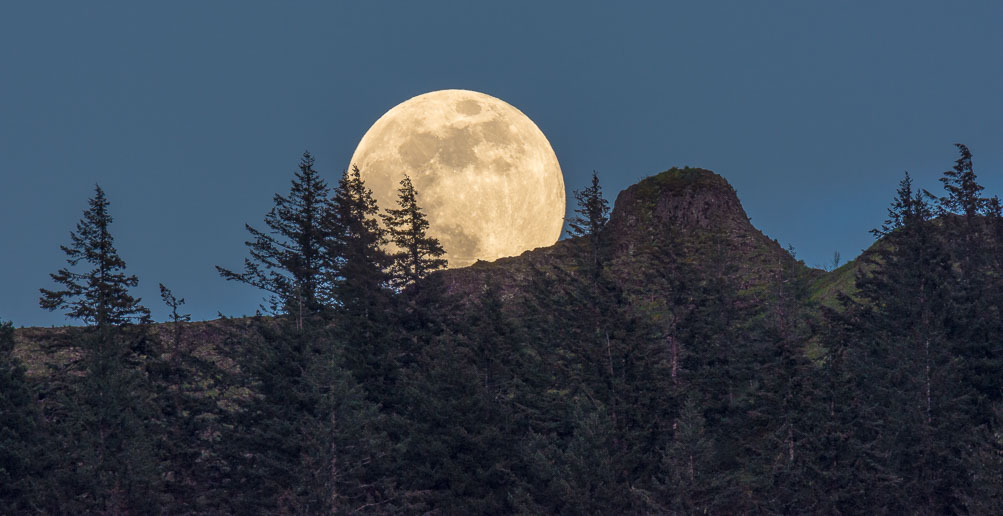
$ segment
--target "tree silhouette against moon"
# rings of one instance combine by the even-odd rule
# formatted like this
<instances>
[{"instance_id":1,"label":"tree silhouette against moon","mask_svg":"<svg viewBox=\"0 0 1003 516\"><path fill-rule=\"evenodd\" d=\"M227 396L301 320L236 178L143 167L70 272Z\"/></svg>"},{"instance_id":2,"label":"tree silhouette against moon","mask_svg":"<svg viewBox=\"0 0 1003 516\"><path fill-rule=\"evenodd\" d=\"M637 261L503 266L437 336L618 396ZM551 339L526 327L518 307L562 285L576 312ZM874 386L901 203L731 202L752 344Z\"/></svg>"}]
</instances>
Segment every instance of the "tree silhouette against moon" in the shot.
<instances>
[{"instance_id":1,"label":"tree silhouette against moon","mask_svg":"<svg viewBox=\"0 0 1003 516\"><path fill-rule=\"evenodd\" d=\"M394 107L373 124L359 143L349 166L356 165L381 208L393 207L397 199L397 188L406 173L413 181L421 207L427 214L430 223L429 234L442 242L450 268L467 266L479 259L488 261L519 254L526 250L551 245L560 237L565 211L565 196L563 176L555 154L547 139L537 126L518 109L492 96L468 90L442 90L416 96Z\"/></svg>"}]
</instances>

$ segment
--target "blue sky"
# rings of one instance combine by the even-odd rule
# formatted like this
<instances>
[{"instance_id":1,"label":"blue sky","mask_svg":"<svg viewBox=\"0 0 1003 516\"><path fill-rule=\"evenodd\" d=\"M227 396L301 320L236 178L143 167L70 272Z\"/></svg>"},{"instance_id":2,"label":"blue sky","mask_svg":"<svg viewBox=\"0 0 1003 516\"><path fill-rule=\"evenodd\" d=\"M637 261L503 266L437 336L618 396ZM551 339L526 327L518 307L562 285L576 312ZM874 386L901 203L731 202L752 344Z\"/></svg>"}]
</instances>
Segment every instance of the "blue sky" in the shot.
<instances>
[{"instance_id":1,"label":"blue sky","mask_svg":"<svg viewBox=\"0 0 1003 516\"><path fill-rule=\"evenodd\" d=\"M315 154L319 171L333 184L365 131L385 110L419 93L446 88L476 89L500 98L524 111L547 134L561 163L568 191L583 187L595 168L611 201L619 190L671 166L700 166L720 173L735 187L754 225L813 265L828 264L835 250L848 260L872 243L868 230L880 224L898 181L907 169L921 186L939 192L938 175L954 163L956 141L971 146L977 172L990 194L1003 192L1003 4L996 2L458 2L25 2L0 6L0 304L0 318L22 325L66 324L62 315L38 309L38 288L53 286L47 275L65 264L60 251L98 182L110 197L118 250L142 283L138 291L159 321L166 317L156 289L160 281L182 296L196 319L253 313L261 298L256 291L218 278L213 266L239 267L245 253L243 223L260 224L275 192L285 192L304 148Z\"/></svg>"}]
</instances>

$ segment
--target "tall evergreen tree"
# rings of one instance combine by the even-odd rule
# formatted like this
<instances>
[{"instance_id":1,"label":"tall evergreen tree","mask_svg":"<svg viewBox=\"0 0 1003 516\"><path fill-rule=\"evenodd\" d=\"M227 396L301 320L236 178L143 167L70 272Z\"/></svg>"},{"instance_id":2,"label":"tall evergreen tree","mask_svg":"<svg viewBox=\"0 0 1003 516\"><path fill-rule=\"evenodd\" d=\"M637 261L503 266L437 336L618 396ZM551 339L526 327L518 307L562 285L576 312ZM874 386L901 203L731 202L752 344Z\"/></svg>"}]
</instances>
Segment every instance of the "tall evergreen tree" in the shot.
<instances>
[{"instance_id":1,"label":"tall evergreen tree","mask_svg":"<svg viewBox=\"0 0 1003 516\"><path fill-rule=\"evenodd\" d=\"M0 327L0 513L13 514L34 512L39 497L44 494L42 479L44 468L41 417L34 395L27 381L23 364L13 355L14 343L14 330L11 322L1 322Z\"/></svg>"},{"instance_id":2,"label":"tall evergreen tree","mask_svg":"<svg viewBox=\"0 0 1003 516\"><path fill-rule=\"evenodd\" d=\"M287 196L275 194L273 207L265 217L266 232L244 224L253 239L245 243L251 255L245 259L243 272L236 272L217 266L217 270L222 277L251 285L268 292L271 311L292 315L300 328L304 319L321 311L325 277L324 245L330 233L325 224L330 210L329 188L314 168L314 157L308 152L304 152Z\"/></svg>"},{"instance_id":3,"label":"tall evergreen tree","mask_svg":"<svg viewBox=\"0 0 1003 516\"><path fill-rule=\"evenodd\" d=\"M125 262L117 255L109 229L112 219L108 211L108 201L100 187L96 187L96 192L75 231L71 232L71 246L61 246L71 267L85 262L91 266L91 270L76 273L65 267L51 276L64 290L41 290L40 306L49 310L66 309L68 316L95 325L93 331L84 331L75 344L84 350L82 363L85 375L73 386L72 399L63 400L73 407L61 430L70 444L71 457L65 457L63 467L73 472L77 485L87 495L70 497L71 505L59 508L67 512L147 510L155 500L147 496L156 483L152 445L147 433L148 405L138 394L144 390L143 380L134 369L144 339L143 331L127 333L122 327L133 321L149 321L149 311L127 292L138 284L137 276L125 274Z\"/></svg>"},{"instance_id":4,"label":"tall evergreen tree","mask_svg":"<svg viewBox=\"0 0 1003 516\"><path fill-rule=\"evenodd\" d=\"M221 496L220 449L221 445L216 438L223 427L220 415L225 412L217 404L218 399L209 393L222 391L220 379L226 375L211 359L194 352L192 328L188 323L192 316L181 311L185 300L177 298L169 288L160 284L161 298L170 311L168 322L151 331L154 335L153 351L145 366L145 375L150 384L149 399L155 414L151 434L155 442L159 473L163 480L162 488L163 498L158 502L160 511L171 513L205 513L218 509Z\"/></svg>"},{"instance_id":5,"label":"tall evergreen tree","mask_svg":"<svg viewBox=\"0 0 1003 516\"><path fill-rule=\"evenodd\" d=\"M233 482L228 510L239 513L325 514L339 512L352 513L363 506L384 507L392 493L393 474L384 457L390 446L385 440L381 418L374 405L366 400L364 392L338 363L339 349L322 324L312 323L299 330L290 320L277 322L257 317L252 323L257 335L245 340L240 359L241 368L254 380L250 385L254 393L233 416L235 420L225 436Z\"/></svg>"},{"instance_id":6,"label":"tall evergreen tree","mask_svg":"<svg viewBox=\"0 0 1003 516\"><path fill-rule=\"evenodd\" d=\"M392 297L387 270L391 262L385 250L386 236L378 221L379 209L370 189L365 185L358 167L354 167L345 173L334 190L332 204L327 223L332 235L326 240L325 255L328 271L326 296L336 313L338 338L345 348L344 359L351 372L370 390L389 391L388 383L394 372L388 339ZM377 388L371 381L384 386Z\"/></svg>"},{"instance_id":7,"label":"tall evergreen tree","mask_svg":"<svg viewBox=\"0 0 1003 516\"><path fill-rule=\"evenodd\" d=\"M994 226L999 226L999 200L982 198L983 186L979 184L973 167L971 152L964 144L956 144L960 154L952 170L945 171L941 180L947 194L939 199L945 238L951 242L950 248L952 260L959 267L955 283L951 285L950 303L944 306L955 323L949 328L953 351L961 359L964 370L963 381L974 388L976 396L971 402L974 418L987 425L995 419L990 406L1003 396L998 386L998 379L1003 370L1003 354L1000 350L1000 331L1003 327L1003 318L999 315L1003 300L999 278L1003 269L999 265L998 255L999 243L994 234Z\"/></svg>"},{"instance_id":8,"label":"tall evergreen tree","mask_svg":"<svg viewBox=\"0 0 1003 516\"><path fill-rule=\"evenodd\" d=\"M968 222L978 215L983 214L988 206L988 200L981 197L981 193L985 188L978 183L972 162L972 154L966 145L959 143L955 144L959 151L960 155L952 169L944 172L943 176L940 180L943 184L947 194L940 198L942 212L962 214Z\"/></svg>"},{"instance_id":9,"label":"tall evergreen tree","mask_svg":"<svg viewBox=\"0 0 1003 516\"><path fill-rule=\"evenodd\" d=\"M755 416L749 422L763 430L756 445L750 446L758 463L751 469L761 476L772 495L761 502L768 510L783 513L812 509L820 494L817 488L815 426L821 416L815 411L817 366L806 357L806 345L811 339L812 306L808 298L808 269L800 262L780 260L774 274L772 300L765 303L763 318L758 321L760 337L757 352L755 381L758 386L751 395Z\"/></svg>"},{"instance_id":10,"label":"tall evergreen tree","mask_svg":"<svg viewBox=\"0 0 1003 516\"><path fill-rule=\"evenodd\" d=\"M661 494L663 501L659 506L664 511L671 509L678 513L689 514L706 513L710 505L713 482L713 440L709 438L701 404L694 399L685 401L674 425L673 439L662 451L662 464L657 487Z\"/></svg>"},{"instance_id":11,"label":"tall evergreen tree","mask_svg":"<svg viewBox=\"0 0 1003 516\"><path fill-rule=\"evenodd\" d=\"M578 215L569 220L570 234L576 237L586 237L589 241L593 268L596 272L601 268L602 232L608 222L609 210L609 204L603 196L597 173L593 171L592 178L590 186L582 190L575 190L574 195L577 206L575 211Z\"/></svg>"},{"instance_id":12,"label":"tall evergreen tree","mask_svg":"<svg viewBox=\"0 0 1003 516\"><path fill-rule=\"evenodd\" d=\"M131 297L128 290L138 285L138 277L124 273L126 264L117 254L109 227L113 220L108 210L109 202L100 186L95 186L95 196L89 200L89 207L70 235L71 246L60 246L72 268L83 262L93 267L89 270L75 272L65 267L50 275L54 281L63 286L62 290L41 289L40 306L48 310L66 309L66 316L103 328L149 319L149 311L140 304L140 299Z\"/></svg>"},{"instance_id":13,"label":"tall evergreen tree","mask_svg":"<svg viewBox=\"0 0 1003 516\"><path fill-rule=\"evenodd\" d=\"M426 277L429 273L446 267L447 261L441 257L446 253L438 240L427 235L429 224L417 201L417 195L410 178L405 175L398 193L398 208L387 208L386 213L382 216L390 241L396 248L391 254L391 273L392 283L395 288L402 290L412 286Z\"/></svg>"},{"instance_id":14,"label":"tall evergreen tree","mask_svg":"<svg viewBox=\"0 0 1003 516\"><path fill-rule=\"evenodd\" d=\"M390 259L385 250L386 234L379 222L379 209L370 189L366 186L356 165L343 175L333 193L332 208L329 213L328 226L331 230L331 237L326 241L325 256L330 267L328 284L330 288L328 295L331 303L346 310L355 310L365 306L367 297L385 291L389 281L386 271L390 263Z\"/></svg>"},{"instance_id":15,"label":"tall evergreen tree","mask_svg":"<svg viewBox=\"0 0 1003 516\"><path fill-rule=\"evenodd\" d=\"M855 329L847 355L861 395L852 440L867 449L871 468L868 489L862 494L868 505L881 506L893 512L945 513L963 511L961 494L971 489L965 450L973 445L963 409L972 392L959 382L958 362L951 354L949 339L949 298L953 275L950 257L936 233L927 191L914 192L908 174L902 181L886 222L873 232L887 243L868 261L873 272L858 277L857 286L863 303L854 309Z\"/></svg>"},{"instance_id":16,"label":"tall evergreen tree","mask_svg":"<svg viewBox=\"0 0 1003 516\"><path fill-rule=\"evenodd\" d=\"M419 348L435 340L441 331L443 314L435 312L442 309L443 286L437 277L429 277L430 273L445 268L447 263L443 256L445 252L438 240L427 235L429 224L417 201L417 194L409 177L405 176L400 185L397 208L388 208L382 216L389 239L391 264L389 270L390 285L397 291L397 301L394 313L394 328L396 336L398 362L401 367L415 359Z\"/></svg>"}]
</instances>

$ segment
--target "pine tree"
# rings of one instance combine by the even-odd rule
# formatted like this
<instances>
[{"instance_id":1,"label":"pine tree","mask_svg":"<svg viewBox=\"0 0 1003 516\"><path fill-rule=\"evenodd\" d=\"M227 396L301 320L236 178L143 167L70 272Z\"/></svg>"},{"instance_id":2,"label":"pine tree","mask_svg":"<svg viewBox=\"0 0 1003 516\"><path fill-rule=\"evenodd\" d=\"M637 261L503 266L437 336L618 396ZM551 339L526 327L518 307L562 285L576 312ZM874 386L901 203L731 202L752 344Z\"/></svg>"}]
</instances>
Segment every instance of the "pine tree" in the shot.
<instances>
[{"instance_id":1,"label":"pine tree","mask_svg":"<svg viewBox=\"0 0 1003 516\"><path fill-rule=\"evenodd\" d=\"M158 470L163 479L162 491L164 496L158 509L170 513L206 513L215 508L213 499L221 496L213 490L219 489L218 461L219 445L215 438L221 426L217 400L206 392L220 391L219 378L224 374L214 362L193 352L191 329L186 324L192 317L181 310L185 300L177 298L169 288L160 283L161 298L170 310L169 321L161 326L167 337L154 339L154 350L145 367L146 376L151 385L150 401L157 415L151 433L156 443Z\"/></svg>"},{"instance_id":2,"label":"pine tree","mask_svg":"<svg viewBox=\"0 0 1003 516\"><path fill-rule=\"evenodd\" d=\"M331 303L345 311L356 313L364 313L369 300L378 293L386 292L389 281L386 271L390 264L390 259L385 251L386 235L378 220L379 209L370 189L365 185L358 167L353 166L352 170L344 174L333 194L332 206L327 223L331 231L330 238L326 240L325 255L329 269L327 296Z\"/></svg>"},{"instance_id":3,"label":"pine tree","mask_svg":"<svg viewBox=\"0 0 1003 516\"><path fill-rule=\"evenodd\" d=\"M250 378L253 394L235 414L224 438L228 464L233 468L229 512L245 513L327 514L337 512L350 512L365 505L384 506L393 492L394 475L386 458L390 445L386 441L382 418L374 405L365 399L365 393L339 364L340 349L323 324L312 323L299 330L292 321L255 318L252 322L253 334L244 340L239 359L240 367Z\"/></svg>"},{"instance_id":4,"label":"pine tree","mask_svg":"<svg viewBox=\"0 0 1003 516\"><path fill-rule=\"evenodd\" d=\"M609 204L603 196L597 173L594 170L590 186L582 190L575 190L574 195L577 205L575 212L579 214L568 221L572 236L586 236L599 234L608 222Z\"/></svg>"},{"instance_id":5,"label":"pine tree","mask_svg":"<svg viewBox=\"0 0 1003 516\"><path fill-rule=\"evenodd\" d=\"M955 144L959 151L960 155L952 169L944 172L943 176L940 180L948 194L940 199L942 213L957 213L963 215L968 222L976 216L984 213L988 205L988 200L981 197L981 193L985 188L978 183L973 167L971 151L964 144L959 143Z\"/></svg>"},{"instance_id":6,"label":"pine tree","mask_svg":"<svg viewBox=\"0 0 1003 516\"><path fill-rule=\"evenodd\" d=\"M149 321L149 311L127 292L138 284L137 276L125 274L125 262L117 255L109 229L112 219L108 211L108 201L100 187L96 187L96 192L75 231L71 232L71 246L61 246L71 267L76 267L83 261L94 267L89 271L75 272L65 267L50 276L65 288L57 291L42 289L41 306L49 310L66 309L69 317L80 319L95 326L82 332L75 344L84 351L81 362L85 374L72 387L69 399L63 400L73 406L61 430L72 443L72 456L63 458L65 468L73 472L78 488L90 495L70 497L76 505L59 509L66 512L147 510L155 500L146 495L156 486L152 445L145 422L149 420L149 407L140 395L146 386L135 370L146 339L143 330L127 332L125 326L134 321Z\"/></svg>"},{"instance_id":7,"label":"pine tree","mask_svg":"<svg viewBox=\"0 0 1003 516\"><path fill-rule=\"evenodd\" d=\"M774 276L772 300L764 304L765 312L756 325L760 339L755 354L755 383L759 386L751 394L753 410L758 416L750 418L750 425L763 430L757 443L750 447L758 463L750 469L759 474L772 495L761 503L771 511L785 513L813 508L819 496L815 465L817 449L814 429L819 417L815 410L817 366L807 359L805 345L810 341L811 305L808 299L808 275L803 263L791 260L778 263Z\"/></svg>"},{"instance_id":8,"label":"pine tree","mask_svg":"<svg viewBox=\"0 0 1003 516\"><path fill-rule=\"evenodd\" d=\"M973 168L971 151L963 144L956 144L960 155L952 170L945 171L941 180L947 194L939 199L944 238L949 241L953 264L957 264L959 270L951 289L950 302L943 309L950 311L953 323L948 337L955 353L962 361L964 381L976 390L976 396L971 402L974 418L982 424L989 424L994 418L990 405L1000 400L1002 394L998 388L998 379L1003 370L1003 353L999 351L998 336L1003 326L1003 319L1000 315L1003 297L999 289L1000 268L996 257L999 241L995 239L993 226L1000 222L998 198L988 199L982 197L983 186L979 184Z\"/></svg>"},{"instance_id":9,"label":"pine tree","mask_svg":"<svg viewBox=\"0 0 1003 516\"><path fill-rule=\"evenodd\" d=\"M669 438L667 413L674 406L671 394L671 361L665 341L649 322L632 311L627 299L612 279L606 275L581 277L555 267L549 270L535 270L522 320L528 327L530 348L548 367L553 398L545 397L529 404L545 409L535 416L534 433L554 432L559 439L550 446L540 446L534 476L549 480L551 491L539 493L538 503L559 512L619 511L638 512L639 495L634 491L649 483L659 466L656 449ZM597 461L607 464L599 478L585 474ZM580 454L601 448L603 457L587 457ZM547 500L558 495L561 502ZM540 465L547 462L553 463L552 467Z\"/></svg>"},{"instance_id":10,"label":"pine tree","mask_svg":"<svg viewBox=\"0 0 1003 516\"><path fill-rule=\"evenodd\" d=\"M41 416L34 395L27 381L23 364L13 355L14 341L14 330L11 322L1 322L0 327L0 512L12 514L33 512L34 503L45 493L41 483L44 472L44 462L42 457Z\"/></svg>"},{"instance_id":11,"label":"pine tree","mask_svg":"<svg viewBox=\"0 0 1003 516\"><path fill-rule=\"evenodd\" d=\"M339 340L345 348L344 359L349 369L368 390L388 391L395 368L389 355L389 335L392 295L387 270L391 262L385 250L386 236L378 221L379 209L370 189L365 186L357 166L345 173L334 191L332 205L326 225L332 230L325 247L327 299L335 309ZM377 387L372 382L382 385Z\"/></svg>"},{"instance_id":12,"label":"pine tree","mask_svg":"<svg viewBox=\"0 0 1003 516\"><path fill-rule=\"evenodd\" d=\"M446 253L438 240L427 235L429 224L417 201L417 194L409 177L405 176L398 193L398 209L388 208L382 217L389 236L389 241L397 248L390 256L392 260L391 270L392 284L399 291L413 286L426 277L429 273L446 267L447 261L441 257Z\"/></svg>"},{"instance_id":13,"label":"pine tree","mask_svg":"<svg viewBox=\"0 0 1003 516\"><path fill-rule=\"evenodd\" d=\"M273 207L265 217L266 232L244 224L253 239L245 243L251 255L245 259L243 272L236 272L217 266L218 273L226 279L248 284L268 292L271 311L292 315L300 328L304 319L322 310L325 276L324 245L330 233L326 223L330 211L329 190L325 182L314 169L314 157L308 152L304 152L287 197L276 193Z\"/></svg>"},{"instance_id":14,"label":"pine tree","mask_svg":"<svg viewBox=\"0 0 1003 516\"><path fill-rule=\"evenodd\" d=\"M83 262L94 267L84 272L74 272L65 267L50 275L55 282L63 285L63 290L40 289L42 295L40 302L41 307L50 310L65 309L67 316L102 328L121 325L129 322L149 320L149 311L140 304L141 300L130 295L127 290L139 284L136 275L126 275L124 271L126 264L117 254L109 228L113 220L108 211L109 203L102 189L96 185L95 195L89 202L89 208L70 235L71 246L60 246L72 268Z\"/></svg>"},{"instance_id":15,"label":"pine tree","mask_svg":"<svg viewBox=\"0 0 1003 516\"><path fill-rule=\"evenodd\" d=\"M569 220L570 234L576 237L585 237L589 240L592 259L592 265L597 274L601 268L602 232L608 222L609 206L602 193L597 174L594 170L592 177L591 185L583 190L575 190L574 195L577 205L575 211L578 215Z\"/></svg>"},{"instance_id":16,"label":"pine tree","mask_svg":"<svg viewBox=\"0 0 1003 516\"><path fill-rule=\"evenodd\" d=\"M662 465L658 488L665 500L662 507L671 508L675 512L685 514L706 513L711 501L714 471L712 469L713 442L706 431L706 421L702 413L701 404L694 399L689 399L684 403L674 426L673 441L662 450Z\"/></svg>"},{"instance_id":17,"label":"pine tree","mask_svg":"<svg viewBox=\"0 0 1003 516\"><path fill-rule=\"evenodd\" d=\"M539 415L534 398L540 387L529 380L533 367L525 345L511 321L504 315L497 291L488 286L474 302L474 309L459 321L448 321L442 334L418 333L420 345L414 350L414 359L402 373L402 433L409 444L402 467L411 491L429 491L425 501L445 512L510 513L515 510L511 498L515 492L525 492L526 480L521 474L526 468L519 451L520 431ZM421 465L409 471L406 464Z\"/></svg>"},{"instance_id":18,"label":"pine tree","mask_svg":"<svg viewBox=\"0 0 1003 516\"><path fill-rule=\"evenodd\" d=\"M815 440L813 449L809 449L818 472L818 492L817 505L819 513L848 514L867 512L876 506L876 483L888 474L883 465L882 450L877 446L878 428L883 425L881 407L860 401L871 398L869 381L877 375L870 367L875 365L858 340L866 311L858 301L842 293L840 298L842 309L824 308L824 323L819 331L819 341L822 346L821 366L818 372L818 396L810 412L822 415L814 430Z\"/></svg>"},{"instance_id":19,"label":"pine tree","mask_svg":"<svg viewBox=\"0 0 1003 516\"><path fill-rule=\"evenodd\" d=\"M961 494L970 489L967 460L962 450L972 445L963 408L971 393L959 381L958 361L951 355L949 339L949 296L954 274L949 255L936 234L927 191L913 192L911 180L907 174L900 186L886 222L873 232L887 242L868 260L873 272L858 277L857 285L862 302L850 316L856 322L847 356L860 396L853 441L864 445L872 465L869 489L862 494L867 504L883 507L893 512L958 512Z\"/></svg>"}]
</instances>

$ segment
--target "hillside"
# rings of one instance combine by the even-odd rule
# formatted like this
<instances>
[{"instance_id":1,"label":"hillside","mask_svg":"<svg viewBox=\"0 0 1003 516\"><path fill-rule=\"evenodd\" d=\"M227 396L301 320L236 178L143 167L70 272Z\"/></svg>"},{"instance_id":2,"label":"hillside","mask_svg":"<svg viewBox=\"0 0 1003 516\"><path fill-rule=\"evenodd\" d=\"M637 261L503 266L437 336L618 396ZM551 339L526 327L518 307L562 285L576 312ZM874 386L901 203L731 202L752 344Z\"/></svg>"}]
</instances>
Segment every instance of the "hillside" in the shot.
<instances>
[{"instance_id":1,"label":"hillside","mask_svg":"<svg viewBox=\"0 0 1003 516\"><path fill-rule=\"evenodd\" d=\"M734 514L1001 513L1001 364L1003 215L989 202L981 213L935 217L903 188L894 209L900 223L858 258L829 273L807 267L752 224L726 179L708 170L674 167L619 192L603 231L489 263L436 272L402 291L379 287L376 261L343 290L337 300L299 318L284 316L127 326L0 329L0 351L10 350L26 364L27 376L0 352L0 408L18 417L0 419L0 458L14 467L1 470L0 495L12 497L14 510L55 513L285 514ZM862 301L842 306L840 292Z\"/></svg>"},{"instance_id":2,"label":"hillside","mask_svg":"<svg viewBox=\"0 0 1003 516\"><path fill-rule=\"evenodd\" d=\"M825 276L824 271L809 268L797 261L773 239L766 236L751 224L733 188L719 175L707 170L694 168L673 168L645 179L619 193L615 200L608 225L601 237L604 243L607 268L625 290L639 297L666 295L654 278L663 276L677 264L699 267L713 262L718 270L733 269L740 278L740 288L764 292L779 267L794 267L813 278ZM528 251L519 256L499 259L493 262L479 262L469 267L438 272L451 293L463 296L476 294L490 284L501 290L505 296L517 298L531 280L533 271L557 270L575 274L581 243L572 238L548 247Z\"/></svg>"}]
</instances>

